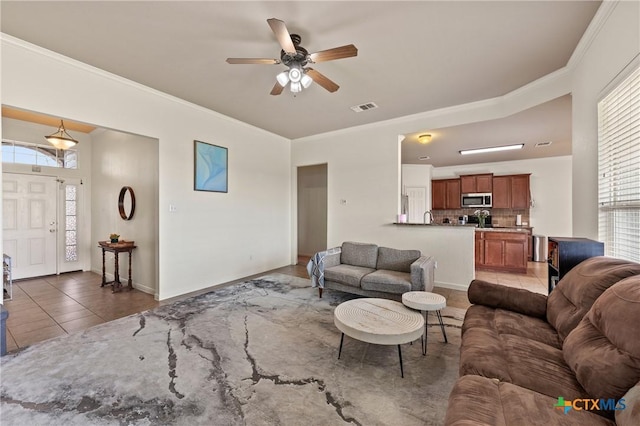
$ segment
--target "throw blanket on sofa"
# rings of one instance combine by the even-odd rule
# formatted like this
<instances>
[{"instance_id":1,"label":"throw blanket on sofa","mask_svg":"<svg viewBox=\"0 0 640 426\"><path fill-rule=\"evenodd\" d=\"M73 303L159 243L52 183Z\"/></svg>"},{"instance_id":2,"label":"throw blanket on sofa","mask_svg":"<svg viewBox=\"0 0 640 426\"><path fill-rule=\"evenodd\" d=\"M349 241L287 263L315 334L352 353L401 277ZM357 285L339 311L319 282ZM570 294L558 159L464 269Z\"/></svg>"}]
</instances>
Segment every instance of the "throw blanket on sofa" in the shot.
<instances>
[{"instance_id":1,"label":"throw blanket on sofa","mask_svg":"<svg viewBox=\"0 0 640 426\"><path fill-rule=\"evenodd\" d=\"M341 253L341 247L335 247L327 250L316 253L310 260L307 265L307 270L308 274L311 279L312 287L317 287L324 288L324 259L326 255L332 254Z\"/></svg>"}]
</instances>

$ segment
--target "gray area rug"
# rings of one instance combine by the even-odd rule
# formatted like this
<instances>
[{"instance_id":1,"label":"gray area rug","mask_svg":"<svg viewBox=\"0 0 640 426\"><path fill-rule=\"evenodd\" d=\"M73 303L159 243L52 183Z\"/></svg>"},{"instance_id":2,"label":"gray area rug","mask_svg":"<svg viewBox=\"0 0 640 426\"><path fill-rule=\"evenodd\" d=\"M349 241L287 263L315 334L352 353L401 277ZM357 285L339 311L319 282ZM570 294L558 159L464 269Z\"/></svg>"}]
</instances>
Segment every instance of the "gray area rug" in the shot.
<instances>
[{"instance_id":1,"label":"gray area rug","mask_svg":"<svg viewBox=\"0 0 640 426\"><path fill-rule=\"evenodd\" d=\"M355 296L328 290L320 300L308 280L280 274L274 274L91 328L85 331L36 344L1 360L0 421L3 425L419 425L442 424L450 391L457 376L460 332L464 309L447 308L443 310L449 344L444 343L435 315L429 316L428 355L422 357L420 341L402 347L405 378L400 378L397 347L366 344L345 336L341 359L336 359L341 335L333 323L333 309L340 303Z\"/></svg>"}]
</instances>

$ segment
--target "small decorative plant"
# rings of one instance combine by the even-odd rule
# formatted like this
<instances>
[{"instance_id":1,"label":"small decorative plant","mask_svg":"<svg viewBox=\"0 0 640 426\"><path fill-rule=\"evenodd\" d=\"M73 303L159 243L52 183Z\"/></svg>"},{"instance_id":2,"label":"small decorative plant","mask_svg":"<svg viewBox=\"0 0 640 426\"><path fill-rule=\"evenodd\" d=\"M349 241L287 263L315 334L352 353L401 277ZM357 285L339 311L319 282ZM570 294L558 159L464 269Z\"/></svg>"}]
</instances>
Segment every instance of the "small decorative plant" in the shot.
<instances>
[{"instance_id":1,"label":"small decorative plant","mask_svg":"<svg viewBox=\"0 0 640 426\"><path fill-rule=\"evenodd\" d=\"M479 209L474 212L474 214L478 219L479 224L478 228L483 228L485 227L485 223L486 217L490 215L490 212L487 210L481 210Z\"/></svg>"},{"instance_id":2,"label":"small decorative plant","mask_svg":"<svg viewBox=\"0 0 640 426\"><path fill-rule=\"evenodd\" d=\"M110 233L110 241L113 243L117 243L119 239L119 234L112 233L111 235Z\"/></svg>"}]
</instances>

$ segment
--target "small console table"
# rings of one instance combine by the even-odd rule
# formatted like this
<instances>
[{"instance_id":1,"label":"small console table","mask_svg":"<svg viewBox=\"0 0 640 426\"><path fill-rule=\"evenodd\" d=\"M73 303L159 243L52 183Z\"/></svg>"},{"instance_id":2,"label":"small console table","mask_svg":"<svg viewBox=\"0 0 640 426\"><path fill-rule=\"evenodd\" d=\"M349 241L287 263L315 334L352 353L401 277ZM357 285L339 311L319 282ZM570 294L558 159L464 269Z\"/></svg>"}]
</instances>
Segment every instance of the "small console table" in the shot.
<instances>
[{"instance_id":1,"label":"small console table","mask_svg":"<svg viewBox=\"0 0 640 426\"><path fill-rule=\"evenodd\" d=\"M114 293L122 290L122 283L120 282L119 271L119 253L126 252L129 254L129 268L127 288L131 291L133 289L132 282L132 264L131 260L132 252L136 247L133 241L113 243L106 241L99 241L99 246L102 250L102 282L101 287L108 285L112 285L112 290ZM106 283L105 251L114 253L115 270L114 273L114 280Z\"/></svg>"}]
</instances>

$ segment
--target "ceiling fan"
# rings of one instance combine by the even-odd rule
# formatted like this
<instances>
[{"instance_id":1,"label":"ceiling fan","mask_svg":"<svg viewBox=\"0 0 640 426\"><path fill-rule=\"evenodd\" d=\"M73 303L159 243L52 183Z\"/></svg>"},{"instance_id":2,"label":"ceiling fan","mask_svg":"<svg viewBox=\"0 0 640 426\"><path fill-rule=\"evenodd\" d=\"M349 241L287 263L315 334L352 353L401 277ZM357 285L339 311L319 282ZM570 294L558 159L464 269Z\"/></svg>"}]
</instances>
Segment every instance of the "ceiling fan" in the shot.
<instances>
[{"instance_id":1,"label":"ceiling fan","mask_svg":"<svg viewBox=\"0 0 640 426\"><path fill-rule=\"evenodd\" d=\"M298 34L290 34L284 22L278 19L272 18L267 20L281 47L280 59L260 58L227 58L226 62L230 64L285 64L289 69L277 75L275 85L269 94L274 95L281 94L286 85L289 83L291 92L296 93L301 92L303 88L308 88L313 81L332 93L340 89L337 84L313 68L306 66L310 63L316 63L357 56L357 48L352 44L347 45L309 54L305 48L300 46L301 38Z\"/></svg>"}]
</instances>

